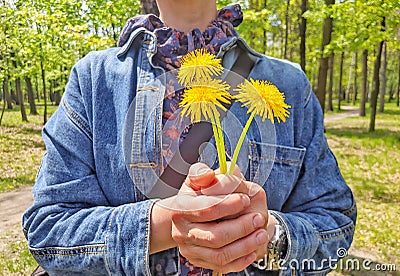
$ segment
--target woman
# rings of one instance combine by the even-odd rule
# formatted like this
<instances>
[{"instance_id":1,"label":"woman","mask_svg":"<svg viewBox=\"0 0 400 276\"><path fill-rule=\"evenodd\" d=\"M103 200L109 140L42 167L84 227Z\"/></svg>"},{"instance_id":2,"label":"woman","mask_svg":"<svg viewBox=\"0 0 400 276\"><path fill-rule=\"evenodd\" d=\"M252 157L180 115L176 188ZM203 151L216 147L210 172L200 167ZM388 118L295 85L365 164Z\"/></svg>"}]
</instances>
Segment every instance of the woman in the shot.
<instances>
[{"instance_id":1,"label":"woman","mask_svg":"<svg viewBox=\"0 0 400 276\"><path fill-rule=\"evenodd\" d=\"M303 72L296 66L287 62L260 55L249 49L233 28L242 21L240 7L236 5L217 11L215 0L157 0L160 16L138 16L128 21L119 40L119 47L89 54L74 66L61 105L42 132L47 149L33 189L35 202L23 217L23 226L33 256L50 274L59 275L150 275L186 275L237 272L241 275L275 273L278 264L283 276L312 271L324 275L333 268L325 260L339 257L335 254L339 248L348 248L352 240L356 215L356 209L352 194L342 178L335 159L328 147L323 131L323 116L319 105ZM239 50L255 62L249 77L273 82L285 95L291 114L286 123L275 125L276 140L274 144L263 142L261 132L268 124L261 124L261 131L249 130L248 156L241 155L238 164L248 181L241 181L242 174L237 170L234 177L223 177L202 164L194 164L180 192L181 198L172 197L161 200L147 198L148 192L169 161L174 142L185 139L184 133L172 135L168 124L177 108L182 95L178 92L166 93L160 76L179 67L182 56L198 48L206 48L211 53L221 57L226 68L231 68ZM208 186L214 182L215 193L211 191L208 195L194 196L193 187ZM230 111L241 121L247 117L245 110L233 105ZM312 260L317 265L304 267L304 260ZM227 132L241 132L240 128L230 127ZM259 183L264 189L254 189Z\"/></svg>"}]
</instances>

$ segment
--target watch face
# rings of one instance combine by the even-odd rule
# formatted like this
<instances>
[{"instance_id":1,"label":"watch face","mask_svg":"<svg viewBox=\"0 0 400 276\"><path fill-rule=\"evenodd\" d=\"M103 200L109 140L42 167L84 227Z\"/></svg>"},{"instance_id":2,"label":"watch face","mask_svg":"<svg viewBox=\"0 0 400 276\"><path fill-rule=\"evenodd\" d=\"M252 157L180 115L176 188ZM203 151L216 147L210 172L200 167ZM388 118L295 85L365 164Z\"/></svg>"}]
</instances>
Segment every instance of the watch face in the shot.
<instances>
[{"instance_id":1,"label":"watch face","mask_svg":"<svg viewBox=\"0 0 400 276\"><path fill-rule=\"evenodd\" d=\"M287 249L288 242L286 232L284 231L282 231L282 233L276 245L277 245L277 249L278 255L280 260L285 258L286 257Z\"/></svg>"},{"instance_id":2,"label":"watch face","mask_svg":"<svg viewBox=\"0 0 400 276\"><path fill-rule=\"evenodd\" d=\"M253 263L252 266L260 270L267 271L279 271L279 260L286 258L287 246L288 242L286 232L282 226L278 224L276 227L275 235L273 239L267 244L267 252L263 259L258 260L258 261Z\"/></svg>"}]
</instances>

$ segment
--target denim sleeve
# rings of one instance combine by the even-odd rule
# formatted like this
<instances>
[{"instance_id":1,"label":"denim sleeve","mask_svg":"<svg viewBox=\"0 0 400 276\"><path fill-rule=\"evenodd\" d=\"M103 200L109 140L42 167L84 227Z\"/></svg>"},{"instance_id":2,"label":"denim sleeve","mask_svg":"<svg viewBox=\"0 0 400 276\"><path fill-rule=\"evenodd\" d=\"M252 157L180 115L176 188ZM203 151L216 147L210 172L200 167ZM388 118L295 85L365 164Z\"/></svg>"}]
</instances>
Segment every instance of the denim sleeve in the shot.
<instances>
[{"instance_id":1,"label":"denim sleeve","mask_svg":"<svg viewBox=\"0 0 400 276\"><path fill-rule=\"evenodd\" d=\"M46 152L33 189L34 197L34 202L32 207L26 211L23 217L23 228L29 244L30 249L35 259L52 275L149 275L148 265L150 212L154 202L149 200L135 203L129 203L118 206L111 206L109 199L110 194L105 194L96 176L97 165L94 159L94 150L89 121L86 115L86 107L82 100L76 67L72 72L61 105L43 129L43 137L46 147Z\"/></svg>"},{"instance_id":2,"label":"denim sleeve","mask_svg":"<svg viewBox=\"0 0 400 276\"><path fill-rule=\"evenodd\" d=\"M316 96L311 91L304 107L304 117L301 132L301 146L307 148L299 178L293 191L281 211L270 211L281 222L288 234L288 250L282 266L287 268L286 273L293 269L302 271L307 276L307 272L316 271L321 272L311 275L323 275L332 269L338 260L338 257L342 257L343 248L347 251L352 241L356 219L356 205L351 191L345 182L339 170L337 162L327 143L324 133L323 114Z\"/></svg>"}]
</instances>

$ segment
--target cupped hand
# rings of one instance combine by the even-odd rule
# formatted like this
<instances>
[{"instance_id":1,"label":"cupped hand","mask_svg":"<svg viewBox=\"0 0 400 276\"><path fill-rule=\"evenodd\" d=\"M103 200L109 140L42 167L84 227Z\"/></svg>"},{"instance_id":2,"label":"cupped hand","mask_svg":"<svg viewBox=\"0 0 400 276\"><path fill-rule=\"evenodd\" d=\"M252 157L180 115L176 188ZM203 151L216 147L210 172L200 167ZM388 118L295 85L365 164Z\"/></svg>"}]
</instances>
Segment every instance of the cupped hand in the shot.
<instances>
[{"instance_id":1,"label":"cupped hand","mask_svg":"<svg viewBox=\"0 0 400 276\"><path fill-rule=\"evenodd\" d=\"M181 254L187 258L193 265L210 269L224 273L240 271L248 266L265 252L265 245L268 240L268 235L265 229L268 219L268 211L266 207L266 199L264 190L254 183L245 181L237 167L234 175L228 176L212 170L204 164L198 163L191 167L189 175L174 201L176 210L172 215L172 237L179 247Z\"/></svg>"}]
</instances>

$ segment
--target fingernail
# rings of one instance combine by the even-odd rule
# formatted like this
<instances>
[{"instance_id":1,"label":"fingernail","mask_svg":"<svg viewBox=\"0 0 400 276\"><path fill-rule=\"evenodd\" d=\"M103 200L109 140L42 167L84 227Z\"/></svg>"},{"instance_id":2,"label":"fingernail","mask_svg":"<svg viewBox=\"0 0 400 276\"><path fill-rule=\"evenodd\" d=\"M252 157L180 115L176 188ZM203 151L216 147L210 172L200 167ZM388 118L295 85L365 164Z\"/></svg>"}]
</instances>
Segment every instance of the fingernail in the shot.
<instances>
[{"instance_id":1,"label":"fingernail","mask_svg":"<svg viewBox=\"0 0 400 276\"><path fill-rule=\"evenodd\" d=\"M250 200L248 196L244 195L241 196L242 200L243 206L246 207L250 205Z\"/></svg>"},{"instance_id":2,"label":"fingernail","mask_svg":"<svg viewBox=\"0 0 400 276\"><path fill-rule=\"evenodd\" d=\"M204 167L200 167L202 168L199 168L196 172L197 175L201 175L206 174L211 171L211 169Z\"/></svg>"},{"instance_id":3,"label":"fingernail","mask_svg":"<svg viewBox=\"0 0 400 276\"><path fill-rule=\"evenodd\" d=\"M259 228L263 226L264 226L265 222L265 221L262 215L258 214L253 217L253 224L255 228Z\"/></svg>"},{"instance_id":4,"label":"fingernail","mask_svg":"<svg viewBox=\"0 0 400 276\"><path fill-rule=\"evenodd\" d=\"M267 241L267 235L265 231L263 231L259 233L256 236L256 240L258 245L261 245L266 243Z\"/></svg>"},{"instance_id":5,"label":"fingernail","mask_svg":"<svg viewBox=\"0 0 400 276\"><path fill-rule=\"evenodd\" d=\"M205 174L211 171L211 169L209 167L204 164L200 163L197 163L193 165L192 166L190 170L190 171L194 173L192 174L197 176Z\"/></svg>"}]
</instances>

